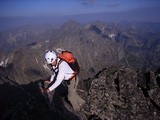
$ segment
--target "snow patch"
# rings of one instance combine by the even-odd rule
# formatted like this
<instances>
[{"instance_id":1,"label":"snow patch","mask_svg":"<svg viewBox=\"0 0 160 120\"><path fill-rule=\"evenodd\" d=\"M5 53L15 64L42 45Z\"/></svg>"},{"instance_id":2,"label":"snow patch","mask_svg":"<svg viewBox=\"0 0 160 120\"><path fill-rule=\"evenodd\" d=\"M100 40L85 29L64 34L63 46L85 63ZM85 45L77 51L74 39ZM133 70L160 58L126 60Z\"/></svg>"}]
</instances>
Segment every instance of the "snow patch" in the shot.
<instances>
[{"instance_id":1,"label":"snow patch","mask_svg":"<svg viewBox=\"0 0 160 120\"><path fill-rule=\"evenodd\" d=\"M0 66L3 66L4 62L5 61L1 61L0 64Z\"/></svg>"},{"instance_id":2,"label":"snow patch","mask_svg":"<svg viewBox=\"0 0 160 120\"><path fill-rule=\"evenodd\" d=\"M0 66L6 67L9 59L8 57L7 59L0 62Z\"/></svg>"},{"instance_id":3,"label":"snow patch","mask_svg":"<svg viewBox=\"0 0 160 120\"><path fill-rule=\"evenodd\" d=\"M105 27L103 27L102 29L102 33L103 35L105 31Z\"/></svg>"},{"instance_id":4,"label":"snow patch","mask_svg":"<svg viewBox=\"0 0 160 120\"><path fill-rule=\"evenodd\" d=\"M36 59L37 64L38 62L37 57Z\"/></svg>"},{"instance_id":5,"label":"snow patch","mask_svg":"<svg viewBox=\"0 0 160 120\"><path fill-rule=\"evenodd\" d=\"M49 40L45 40L45 43L49 43Z\"/></svg>"},{"instance_id":6,"label":"snow patch","mask_svg":"<svg viewBox=\"0 0 160 120\"><path fill-rule=\"evenodd\" d=\"M115 34L109 34L110 39L111 38L113 38L117 35Z\"/></svg>"}]
</instances>

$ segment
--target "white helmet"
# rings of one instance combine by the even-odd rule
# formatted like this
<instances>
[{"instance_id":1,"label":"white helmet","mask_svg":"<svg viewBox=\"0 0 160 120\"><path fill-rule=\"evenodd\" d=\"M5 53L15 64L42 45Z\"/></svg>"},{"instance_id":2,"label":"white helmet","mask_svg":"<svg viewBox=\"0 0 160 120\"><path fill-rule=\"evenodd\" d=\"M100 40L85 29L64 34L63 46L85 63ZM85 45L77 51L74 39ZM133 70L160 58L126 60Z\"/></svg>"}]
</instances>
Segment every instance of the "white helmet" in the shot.
<instances>
[{"instance_id":1,"label":"white helmet","mask_svg":"<svg viewBox=\"0 0 160 120\"><path fill-rule=\"evenodd\" d=\"M56 59L57 57L55 52L51 50L47 51L45 55L45 59L47 62L47 64L49 64L53 63Z\"/></svg>"}]
</instances>

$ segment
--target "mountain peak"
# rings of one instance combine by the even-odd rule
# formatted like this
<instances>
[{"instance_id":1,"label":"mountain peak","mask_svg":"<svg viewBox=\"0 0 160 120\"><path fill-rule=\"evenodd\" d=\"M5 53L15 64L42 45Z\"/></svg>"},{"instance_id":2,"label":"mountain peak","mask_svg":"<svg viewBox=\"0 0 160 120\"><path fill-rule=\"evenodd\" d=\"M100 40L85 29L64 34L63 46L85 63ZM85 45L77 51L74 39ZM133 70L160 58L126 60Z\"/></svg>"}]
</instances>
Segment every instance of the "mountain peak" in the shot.
<instances>
[{"instance_id":1,"label":"mountain peak","mask_svg":"<svg viewBox=\"0 0 160 120\"><path fill-rule=\"evenodd\" d=\"M81 27L81 24L76 21L72 20L68 20L70 21L65 22L62 26L61 28L65 31L73 31L71 32L79 31Z\"/></svg>"}]
</instances>

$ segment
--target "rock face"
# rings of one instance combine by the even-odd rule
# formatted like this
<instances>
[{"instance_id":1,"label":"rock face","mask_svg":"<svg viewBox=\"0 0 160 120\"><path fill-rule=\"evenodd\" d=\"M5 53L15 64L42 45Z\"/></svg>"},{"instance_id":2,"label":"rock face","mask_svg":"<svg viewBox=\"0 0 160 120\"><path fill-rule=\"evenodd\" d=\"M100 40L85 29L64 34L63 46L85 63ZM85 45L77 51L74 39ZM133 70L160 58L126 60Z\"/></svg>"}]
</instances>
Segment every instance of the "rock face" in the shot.
<instances>
[{"instance_id":1,"label":"rock face","mask_svg":"<svg viewBox=\"0 0 160 120\"><path fill-rule=\"evenodd\" d=\"M126 120L140 120L144 119L151 120L160 120L160 97L159 93L160 89L160 69L155 73L146 69L142 71L135 71L133 68L125 67L121 65L116 65L104 69L98 73L92 78L84 81L83 89L78 88L79 94L86 100L86 104L82 108L81 112L75 113L69 104L63 98L65 97L62 94L63 92L61 88L55 91L56 93L53 97L52 104L49 104L47 99L41 94L36 82L40 81L32 82L25 85L20 85L12 80L8 75L9 75L8 69L0 67L0 107L1 105L0 114L0 119L19 120L37 119L48 120L56 119L57 120L66 120L67 117L70 120L86 120L84 119L93 120L115 120L119 119Z\"/></svg>"},{"instance_id":2,"label":"rock face","mask_svg":"<svg viewBox=\"0 0 160 120\"><path fill-rule=\"evenodd\" d=\"M154 73L146 70L144 71L136 71L133 69L120 66L112 66L112 67L105 69L98 74L92 79L89 80L85 83L90 82L88 92L84 95L86 99L87 103L85 107L83 108L86 113L88 114L89 118L94 120L98 118L104 120L115 120L119 119L126 120L141 120L145 118L145 119L150 120L159 120L160 118L160 93L158 92L160 89L156 81L156 77Z\"/></svg>"},{"instance_id":3,"label":"rock face","mask_svg":"<svg viewBox=\"0 0 160 120\"><path fill-rule=\"evenodd\" d=\"M47 96L43 96L40 91L39 86L38 88L37 82L30 82L29 84L25 85L20 85L8 77L8 71L4 68L0 67L0 119L3 120L54 120L66 120L67 117L70 120L79 120L80 118L84 119L84 117L83 116L79 114L74 112L70 106L70 109L67 109L67 103L62 99L61 92L56 92L56 96L53 98L53 102L49 103Z\"/></svg>"}]
</instances>

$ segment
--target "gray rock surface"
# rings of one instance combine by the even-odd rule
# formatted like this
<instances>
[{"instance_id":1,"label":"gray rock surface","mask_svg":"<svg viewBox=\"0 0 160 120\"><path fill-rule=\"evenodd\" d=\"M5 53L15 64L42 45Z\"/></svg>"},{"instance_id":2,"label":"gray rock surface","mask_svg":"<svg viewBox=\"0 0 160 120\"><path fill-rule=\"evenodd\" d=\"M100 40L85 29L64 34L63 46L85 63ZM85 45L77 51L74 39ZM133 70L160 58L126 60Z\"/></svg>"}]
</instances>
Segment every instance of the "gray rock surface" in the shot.
<instances>
[{"instance_id":1,"label":"gray rock surface","mask_svg":"<svg viewBox=\"0 0 160 120\"><path fill-rule=\"evenodd\" d=\"M113 66L106 69L105 69L95 76L91 81L90 87L88 93L84 94L85 97L87 102L85 107L82 109L94 120L95 116L103 120L143 120L141 119L150 120L159 120L160 118L160 89L156 81L156 78L153 72L147 71L148 70L142 71L135 71L134 69L121 66Z\"/></svg>"}]
</instances>

